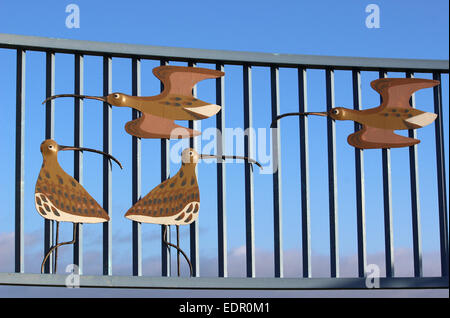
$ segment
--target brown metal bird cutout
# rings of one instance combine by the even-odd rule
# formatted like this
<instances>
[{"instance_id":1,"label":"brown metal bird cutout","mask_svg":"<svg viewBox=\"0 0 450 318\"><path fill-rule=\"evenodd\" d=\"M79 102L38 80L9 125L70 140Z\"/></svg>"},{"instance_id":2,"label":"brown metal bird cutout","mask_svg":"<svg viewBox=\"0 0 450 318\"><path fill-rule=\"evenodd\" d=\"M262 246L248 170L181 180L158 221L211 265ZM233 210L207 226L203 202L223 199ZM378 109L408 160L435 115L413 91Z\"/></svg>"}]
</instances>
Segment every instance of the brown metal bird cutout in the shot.
<instances>
[{"instance_id":1,"label":"brown metal bird cutout","mask_svg":"<svg viewBox=\"0 0 450 318\"><path fill-rule=\"evenodd\" d=\"M164 85L164 89L159 95L147 97L132 96L121 93L113 93L106 96L93 96L69 94L54 95L46 99L43 103L55 98L64 97L73 97L94 99L99 100L114 106L123 107L130 107L141 112L142 116L125 124L125 130L131 135L142 138L162 138L173 139L186 138L200 135L200 132L174 124L174 120L199 120L211 117L217 113L221 108L219 105L211 104L198 99L192 95L193 86L200 81L207 79L217 78L224 76L225 72L203 68L192 67L172 66L166 65L153 68L154 75L161 80Z\"/></svg>"},{"instance_id":2,"label":"brown metal bird cutout","mask_svg":"<svg viewBox=\"0 0 450 318\"><path fill-rule=\"evenodd\" d=\"M229 158L238 159L243 159L255 164L262 168L261 164L254 160L246 157L236 156L217 156L213 155L199 154L192 148L184 149L181 156L182 164L178 172L172 177L162 182L136 203L126 212L125 217L131 220L139 222L165 225L164 243L175 248L183 254L190 267L191 277L192 275L192 267L189 259L184 252L180 249L178 244L174 245L167 241L165 238L168 225L177 225L177 243L179 234L178 226L190 224L198 219L200 208L200 195L195 168L199 159L212 158L220 158L225 159Z\"/></svg>"},{"instance_id":3,"label":"brown metal bird cutout","mask_svg":"<svg viewBox=\"0 0 450 318\"><path fill-rule=\"evenodd\" d=\"M41 266L41 272L43 272L44 265L49 255L61 245L74 244L76 235L76 223L95 223L108 222L110 218L106 211L102 208L76 180L65 172L58 163L57 155L59 151L74 150L95 152L103 155L115 161L122 169L122 166L119 161L109 154L90 148L71 147L59 145L52 139L47 139L41 143L40 150L43 156L43 163L39 173L35 188L35 207L39 214L46 219L57 221L56 240L56 244L49 250L44 259ZM74 224L74 239L69 242L58 243L59 222L70 222ZM54 272L56 272L56 258L55 256Z\"/></svg>"},{"instance_id":4,"label":"brown metal bird cutout","mask_svg":"<svg viewBox=\"0 0 450 318\"><path fill-rule=\"evenodd\" d=\"M422 111L411 107L410 102L411 95L418 90L439 85L440 81L416 78L382 78L371 82L372 88L378 92L382 98L382 102L380 106L365 110L354 110L341 107L334 108L326 112L287 113L279 116L272 122L271 127L275 125L276 121L286 116L301 115L314 115L327 116L335 120L351 120L362 124L362 129L348 136L347 140L349 144L357 148L364 149L373 149L407 147L418 144L420 140L399 135L394 133L395 130L404 130L421 128L430 124L437 118L437 114Z\"/></svg>"}]
</instances>

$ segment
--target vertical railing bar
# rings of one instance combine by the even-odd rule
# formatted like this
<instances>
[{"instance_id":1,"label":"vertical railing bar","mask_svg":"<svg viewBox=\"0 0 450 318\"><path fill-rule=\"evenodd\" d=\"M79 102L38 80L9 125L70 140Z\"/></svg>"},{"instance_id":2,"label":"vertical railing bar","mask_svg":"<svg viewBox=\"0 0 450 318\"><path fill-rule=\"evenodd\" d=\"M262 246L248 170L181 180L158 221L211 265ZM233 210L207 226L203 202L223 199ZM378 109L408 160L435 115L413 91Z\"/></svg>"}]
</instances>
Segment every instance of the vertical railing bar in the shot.
<instances>
[{"instance_id":1,"label":"vertical railing bar","mask_svg":"<svg viewBox=\"0 0 450 318\"><path fill-rule=\"evenodd\" d=\"M103 163L103 209L112 217L112 163L104 156ZM112 275L112 222L103 222L103 275ZM106 103L103 103L103 151L107 153L112 153L112 139L111 135L112 127L112 106ZM103 56L103 95L106 96L110 94L112 89L112 60L110 56Z\"/></svg>"},{"instance_id":2,"label":"vertical railing bar","mask_svg":"<svg viewBox=\"0 0 450 318\"><path fill-rule=\"evenodd\" d=\"M199 247L199 223L198 219L190 224L190 257L192 265L193 271L193 277L200 277ZM195 149L199 152L198 145L198 137L194 137L190 139L190 147ZM189 121L188 125L190 129L199 130L199 121ZM198 87L194 86L192 92L194 97L198 96L197 95L197 88ZM190 67L195 67L197 63L193 62L189 62L188 65Z\"/></svg>"},{"instance_id":3,"label":"vertical railing bar","mask_svg":"<svg viewBox=\"0 0 450 318\"><path fill-rule=\"evenodd\" d=\"M255 268L254 229L254 195L253 172L250 164L246 161L245 168L245 204L246 220L245 224L246 228L246 273L247 277L255 277ZM253 151L252 146L253 142L252 133L253 128L252 113L252 88L251 65L243 65L243 92L244 102L243 100L244 108L244 128L245 132L244 137L244 155L248 157L253 157Z\"/></svg>"},{"instance_id":4,"label":"vertical railing bar","mask_svg":"<svg viewBox=\"0 0 450 318\"><path fill-rule=\"evenodd\" d=\"M141 139L132 135L132 203L133 205L141 198ZM142 276L142 243L141 224L140 222L132 221L132 272L134 276ZM132 96L141 96L141 60L137 58L132 58ZM132 121L142 116L141 113L133 108L132 110Z\"/></svg>"},{"instance_id":5,"label":"vertical railing bar","mask_svg":"<svg viewBox=\"0 0 450 318\"><path fill-rule=\"evenodd\" d=\"M74 98L74 147L83 147L83 100L79 98ZM84 79L84 56L76 53L74 56L74 94L81 95L84 93L84 87L83 83ZM73 250L73 262L78 268L78 273L83 274L83 225L79 222L76 226L76 239ZM81 151L74 151L74 178L81 184L83 184L83 155Z\"/></svg>"},{"instance_id":6,"label":"vertical railing bar","mask_svg":"<svg viewBox=\"0 0 450 318\"><path fill-rule=\"evenodd\" d=\"M218 235L218 277L228 277L227 250L227 229L226 206L226 176L225 165L222 159L217 159L217 199ZM217 154L220 158L224 153L225 138L223 134L225 127L225 80L223 76L216 79L216 104L221 106L221 111L216 114L216 127L218 135L216 139L217 150ZM224 64L216 64L216 70L224 71Z\"/></svg>"},{"instance_id":7,"label":"vertical railing bar","mask_svg":"<svg viewBox=\"0 0 450 318\"><path fill-rule=\"evenodd\" d=\"M358 277L365 277L366 273L367 258L366 253L366 235L365 212L365 192L364 169L364 161L363 150L355 147L355 172L356 194L357 231L358 269ZM353 109L358 111L362 110L361 104L361 75L359 70L352 70L353 96ZM360 123L354 122L354 132L359 131L361 127Z\"/></svg>"},{"instance_id":8,"label":"vertical railing bar","mask_svg":"<svg viewBox=\"0 0 450 318\"><path fill-rule=\"evenodd\" d=\"M336 148L335 131L335 124L334 120L328 117L327 120L327 134L328 156L328 171L329 193L329 203L330 249L330 271L331 277L339 277L339 260L338 237L338 219L337 190ZM334 107L334 70L330 69L326 69L326 87L327 111Z\"/></svg>"},{"instance_id":9,"label":"vertical railing bar","mask_svg":"<svg viewBox=\"0 0 450 318\"><path fill-rule=\"evenodd\" d=\"M55 52L46 52L46 99L54 94L54 83L55 61ZM54 100L50 100L46 102L45 121L45 139L54 139ZM44 222L44 254L45 256L52 246L53 240L53 226L54 222L46 219ZM44 267L44 273L51 273L52 271L50 264L53 263L53 260L46 263Z\"/></svg>"},{"instance_id":10,"label":"vertical railing bar","mask_svg":"<svg viewBox=\"0 0 450 318\"><path fill-rule=\"evenodd\" d=\"M55 52L47 52L46 55L46 97L52 96L54 93L54 87L55 65ZM50 100L46 102L46 115L45 136L47 139L54 138L54 100Z\"/></svg>"},{"instance_id":11,"label":"vertical railing bar","mask_svg":"<svg viewBox=\"0 0 450 318\"><path fill-rule=\"evenodd\" d=\"M303 263L302 273L303 277L307 278L311 277L311 243L310 239L311 235L310 230L310 199L309 195L310 191L309 184L309 150L308 139L308 121L307 116L299 116L300 151L300 156L301 202L302 250L302 265ZM299 113L307 112L307 71L303 68L298 68L298 82L299 104Z\"/></svg>"},{"instance_id":12,"label":"vertical railing bar","mask_svg":"<svg viewBox=\"0 0 450 318\"><path fill-rule=\"evenodd\" d=\"M24 273L24 189L24 165L25 121L25 72L26 54L25 50L17 49L16 72L16 129L15 152L15 273Z\"/></svg>"},{"instance_id":13,"label":"vertical railing bar","mask_svg":"<svg viewBox=\"0 0 450 318\"><path fill-rule=\"evenodd\" d=\"M438 115L435 124L436 155L437 169L438 194L439 206L439 218L440 240L441 271L441 276L448 277L449 275L449 257L448 234L447 205L446 190L445 154L444 145L443 117L442 100L442 83L433 88L434 106L434 112ZM441 74L437 72L433 72L433 79L441 82Z\"/></svg>"},{"instance_id":14,"label":"vertical railing bar","mask_svg":"<svg viewBox=\"0 0 450 318\"><path fill-rule=\"evenodd\" d=\"M394 258L393 241L392 208L391 174L391 168L390 149L382 149L382 163L383 185L384 214L385 245L385 255L386 277L394 277ZM386 78L388 74L384 71L379 71L379 78ZM380 102L382 102L381 94L380 96Z\"/></svg>"},{"instance_id":15,"label":"vertical railing bar","mask_svg":"<svg viewBox=\"0 0 450 318\"><path fill-rule=\"evenodd\" d=\"M169 139L161 139L160 145L161 147L161 182L166 180L170 174L170 166L169 149L170 143ZM164 233L164 224L161 227L161 268L162 276L171 276L171 260L170 247L163 243ZM168 240L170 243L170 226L168 226L168 230L166 234ZM161 60L159 65L168 65L168 61ZM164 85L161 81L160 88L161 93L164 89Z\"/></svg>"},{"instance_id":16,"label":"vertical railing bar","mask_svg":"<svg viewBox=\"0 0 450 318\"><path fill-rule=\"evenodd\" d=\"M282 235L282 213L281 190L281 154L280 131L279 122L276 120L276 124L272 130L272 145L273 179L273 204L274 212L273 216L274 220L274 277L283 277L283 258ZM273 65L270 70L271 78L271 104L272 120L273 122L280 113L279 81L279 68Z\"/></svg>"},{"instance_id":17,"label":"vertical railing bar","mask_svg":"<svg viewBox=\"0 0 450 318\"><path fill-rule=\"evenodd\" d=\"M419 188L418 157L418 149L417 145L409 146L410 175L411 197L411 202L413 246L414 270L414 277L423 277L422 264L422 256L421 235L420 212ZM414 128L408 131L408 137L416 139L417 137L417 132ZM411 107L415 108L415 97L414 93L411 97L410 102ZM411 78L415 77L413 72L406 72L406 77Z\"/></svg>"}]
</instances>

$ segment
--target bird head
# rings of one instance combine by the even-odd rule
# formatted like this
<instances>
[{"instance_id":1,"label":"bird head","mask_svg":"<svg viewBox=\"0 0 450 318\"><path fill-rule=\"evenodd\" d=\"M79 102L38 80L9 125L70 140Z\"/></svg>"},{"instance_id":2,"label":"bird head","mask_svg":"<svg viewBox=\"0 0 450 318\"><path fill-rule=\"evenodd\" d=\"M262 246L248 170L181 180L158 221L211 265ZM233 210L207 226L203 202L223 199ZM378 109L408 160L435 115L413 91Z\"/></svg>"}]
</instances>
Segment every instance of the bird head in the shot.
<instances>
[{"instance_id":1,"label":"bird head","mask_svg":"<svg viewBox=\"0 0 450 318\"><path fill-rule=\"evenodd\" d=\"M183 163L186 164L197 164L200 157L200 156L197 152L197 151L192 148L187 148L182 151L181 158Z\"/></svg>"},{"instance_id":2,"label":"bird head","mask_svg":"<svg viewBox=\"0 0 450 318\"><path fill-rule=\"evenodd\" d=\"M337 107L329 110L327 113L328 116L335 120L343 120L347 118L348 113L346 108L341 107Z\"/></svg>"},{"instance_id":3,"label":"bird head","mask_svg":"<svg viewBox=\"0 0 450 318\"><path fill-rule=\"evenodd\" d=\"M55 156L57 153L59 149L59 145L53 140L51 139L47 139L42 142L40 148L41 153L45 156Z\"/></svg>"},{"instance_id":4,"label":"bird head","mask_svg":"<svg viewBox=\"0 0 450 318\"><path fill-rule=\"evenodd\" d=\"M130 96L122 93L113 93L106 96L105 101L107 103L111 105L120 107L124 107L132 105L132 102L130 102Z\"/></svg>"},{"instance_id":5,"label":"bird head","mask_svg":"<svg viewBox=\"0 0 450 318\"><path fill-rule=\"evenodd\" d=\"M58 151L74 150L77 151L87 151L96 153L101 154L109 159L114 161L119 165L121 169L123 168L119 160L116 159L116 158L109 154L101 151L89 148L81 147L77 147L58 145L59 144L55 141L51 139L47 139L42 142L40 148L41 153L42 153L44 158L56 158L57 156Z\"/></svg>"}]
</instances>

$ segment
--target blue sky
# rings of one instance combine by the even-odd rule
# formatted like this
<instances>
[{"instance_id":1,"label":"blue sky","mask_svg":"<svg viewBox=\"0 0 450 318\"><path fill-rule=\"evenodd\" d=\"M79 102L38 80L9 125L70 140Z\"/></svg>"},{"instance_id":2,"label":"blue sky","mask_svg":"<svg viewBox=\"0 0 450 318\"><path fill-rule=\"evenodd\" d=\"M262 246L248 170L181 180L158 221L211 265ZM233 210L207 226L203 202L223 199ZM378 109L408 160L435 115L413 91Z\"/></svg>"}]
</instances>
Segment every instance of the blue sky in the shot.
<instances>
[{"instance_id":1,"label":"blue sky","mask_svg":"<svg viewBox=\"0 0 450 318\"><path fill-rule=\"evenodd\" d=\"M226 50L343 56L438 59L448 59L448 1L433 1L433 5L422 1L222 1L38 1L8 1L0 0L0 33L6 33L98 41ZM26 230L29 247L25 271L38 272L43 232L42 220L34 210L33 201L34 184L40 165L39 143L44 139L43 109L40 104L45 94L45 57L43 53L27 52L26 173ZM131 117L131 110L113 108L113 154L124 163L124 171L113 167L113 273L131 274L131 223L122 217L131 204L131 137L121 128ZM300 245L298 120L285 118L282 127L283 224L286 272L294 276L301 274L298 260ZM319 256L313 265L313 275L327 276L327 264L321 269L329 252L327 195L326 152L326 122L321 118L310 118L311 208L312 251ZM337 122L337 136L339 240L342 263L356 254L356 230L353 149L346 143L346 136L353 131L353 123ZM434 255L439 247L434 149L434 125L419 130L419 147L422 237L424 252ZM383 234L381 172L381 151L366 151L365 156L367 240L369 261L382 260ZM410 251L412 245L409 194L408 149L392 150L392 164L394 223L394 245L397 251ZM200 164L199 169L199 182L202 199L200 222L201 271L214 276L216 268L215 164ZM228 250L237 265L245 258L239 252L245 242L243 164L227 164ZM271 176L255 173L255 237L257 250L271 258L273 230L272 219ZM15 83L15 51L0 49L0 92L7 106L0 127L2 147L14 149ZM243 127L242 98L242 73L239 67L226 65L226 127ZM270 120L270 74L268 69L254 67L253 74L254 127L268 128ZM145 140L142 144L142 194L146 193L159 183L159 140ZM101 225L85 225L85 263L87 274L101 274L101 258L95 258L101 247ZM85 101L85 146L101 149L101 104L94 101ZM73 144L72 100L57 100L56 105L55 139L62 144ZM160 268L156 261L160 251L159 226L143 225L143 254L148 264L143 274L155 274ZM280 69L280 98L282 113L298 109L296 70ZM0 184L2 190L0 196L7 209L0 216L0 232L7 236L14 228L12 183L15 175L9 169ZM325 79L323 70L308 71L308 108L322 112L325 108ZM57 54L55 93L68 93L73 91L73 56ZM101 184L96 175L102 161L99 156L85 154L84 186L101 203ZM85 94L101 95L101 57L85 57ZM113 59L113 91L131 92L130 61L123 59ZM352 107L351 72L335 71L336 105ZM379 75L375 72L362 72L362 100L365 109L379 105L379 95L368 86ZM150 72L157 62L142 61L142 96L158 94L159 82ZM380 29L368 29L365 24L366 16L365 7L374 2L380 7ZM68 29L65 25L67 14L64 9L72 2L80 7L80 29ZM416 104L421 110L433 111L432 90L426 89L416 94ZM199 85L198 96L205 101L215 101L214 81L205 81ZM444 122L448 122L448 74L443 78ZM60 163L68 172L72 172L72 154L60 154ZM13 255L11 251L6 253L11 259L2 261L2 271L12 271ZM271 275L272 270L260 263L256 265L257 276ZM431 264L435 258L424 259L425 273L436 274ZM63 225L62 239L71 238L71 225ZM7 168L15 161L12 150L4 155ZM70 248L61 249L61 258L70 264ZM182 246L188 249L188 229L182 229ZM215 126L215 117L202 121L202 129ZM354 276L354 262L342 271ZM404 272L408 274L412 267L406 256ZM404 77L402 73L390 73L389 77ZM445 129L445 145L448 145L448 125ZM172 176L180 165L171 164ZM430 78L430 74L417 74L416 77ZM237 268L233 275L243 275ZM446 164L448 181L448 151Z\"/></svg>"}]
</instances>

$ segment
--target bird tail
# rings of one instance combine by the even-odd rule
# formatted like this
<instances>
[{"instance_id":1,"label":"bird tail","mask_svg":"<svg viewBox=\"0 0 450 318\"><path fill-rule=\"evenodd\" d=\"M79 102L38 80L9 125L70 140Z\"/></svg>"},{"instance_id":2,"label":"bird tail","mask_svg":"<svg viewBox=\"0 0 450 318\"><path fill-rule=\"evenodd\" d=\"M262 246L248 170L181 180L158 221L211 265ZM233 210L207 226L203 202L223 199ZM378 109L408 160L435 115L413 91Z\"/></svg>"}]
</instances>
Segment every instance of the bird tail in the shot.
<instances>
[{"instance_id":1,"label":"bird tail","mask_svg":"<svg viewBox=\"0 0 450 318\"><path fill-rule=\"evenodd\" d=\"M420 114L404 120L407 126L412 128L413 129L421 128L430 124L437 118L437 114L433 113L426 112L421 114Z\"/></svg>"}]
</instances>

